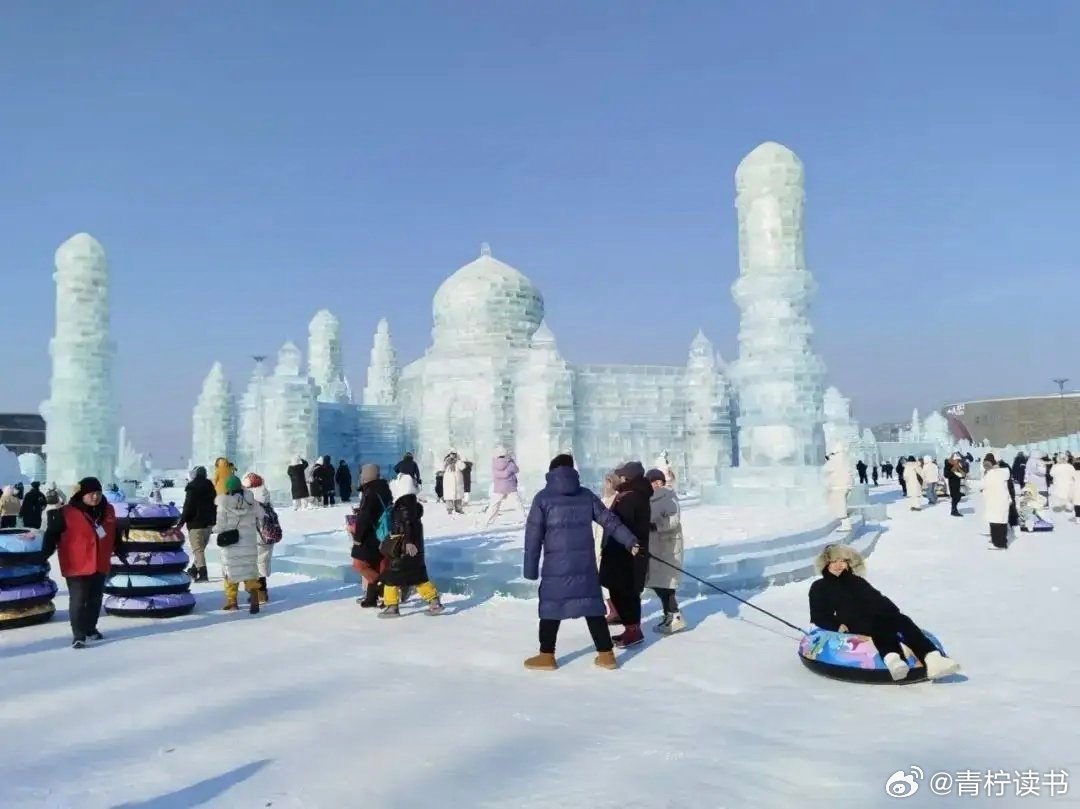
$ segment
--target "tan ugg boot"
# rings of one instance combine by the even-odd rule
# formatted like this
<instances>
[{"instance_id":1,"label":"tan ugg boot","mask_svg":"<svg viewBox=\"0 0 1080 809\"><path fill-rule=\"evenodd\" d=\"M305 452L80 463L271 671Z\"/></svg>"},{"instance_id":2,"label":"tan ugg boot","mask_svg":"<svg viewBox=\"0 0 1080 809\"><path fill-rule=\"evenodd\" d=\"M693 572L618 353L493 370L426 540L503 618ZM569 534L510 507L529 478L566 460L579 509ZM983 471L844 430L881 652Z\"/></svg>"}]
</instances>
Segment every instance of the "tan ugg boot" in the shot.
<instances>
[{"instance_id":1,"label":"tan ugg boot","mask_svg":"<svg viewBox=\"0 0 1080 809\"><path fill-rule=\"evenodd\" d=\"M614 670L618 668L615 656L613 651L605 651L601 652L598 652L594 660L594 665L597 667L609 670Z\"/></svg>"},{"instance_id":2,"label":"tan ugg boot","mask_svg":"<svg viewBox=\"0 0 1080 809\"><path fill-rule=\"evenodd\" d=\"M542 652L525 660L524 665L527 669L534 670L553 671L558 668L555 656L554 654Z\"/></svg>"}]
</instances>

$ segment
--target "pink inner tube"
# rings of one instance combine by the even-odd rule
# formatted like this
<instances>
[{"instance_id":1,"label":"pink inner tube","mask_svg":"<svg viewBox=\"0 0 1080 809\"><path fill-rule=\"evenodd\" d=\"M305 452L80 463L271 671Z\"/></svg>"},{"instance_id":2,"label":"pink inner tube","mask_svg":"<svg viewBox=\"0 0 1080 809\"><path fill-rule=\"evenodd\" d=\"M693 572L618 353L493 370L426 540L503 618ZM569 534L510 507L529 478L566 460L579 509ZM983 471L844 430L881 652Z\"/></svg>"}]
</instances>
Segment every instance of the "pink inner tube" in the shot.
<instances>
[{"instance_id":1,"label":"pink inner tube","mask_svg":"<svg viewBox=\"0 0 1080 809\"><path fill-rule=\"evenodd\" d=\"M9 588L0 588L0 607L4 608L21 607L27 607L52 601L57 592L57 585L50 578L42 582L20 585Z\"/></svg>"},{"instance_id":2,"label":"pink inner tube","mask_svg":"<svg viewBox=\"0 0 1080 809\"><path fill-rule=\"evenodd\" d=\"M141 597L109 596L104 600L104 609L108 614L120 617L140 617L163 618L182 616L192 611L196 602L195 596L189 593Z\"/></svg>"}]
</instances>

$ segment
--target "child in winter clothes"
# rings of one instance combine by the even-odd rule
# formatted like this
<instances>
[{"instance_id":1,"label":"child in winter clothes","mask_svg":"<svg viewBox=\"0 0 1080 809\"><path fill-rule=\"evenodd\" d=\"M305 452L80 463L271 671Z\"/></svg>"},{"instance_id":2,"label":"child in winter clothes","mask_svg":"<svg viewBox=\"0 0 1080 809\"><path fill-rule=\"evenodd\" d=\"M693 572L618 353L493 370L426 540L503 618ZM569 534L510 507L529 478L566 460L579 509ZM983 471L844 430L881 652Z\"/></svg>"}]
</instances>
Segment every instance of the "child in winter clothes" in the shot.
<instances>
[{"instance_id":1,"label":"child in winter clothes","mask_svg":"<svg viewBox=\"0 0 1080 809\"><path fill-rule=\"evenodd\" d=\"M828 545L814 561L821 577L812 584L809 593L811 624L826 630L870 636L894 681L903 681L911 671L904 659L898 635L918 659L924 662L928 679L938 679L959 672L960 666L937 650L917 625L865 579L865 564L861 556L848 545Z\"/></svg>"},{"instance_id":2,"label":"child in winter clothes","mask_svg":"<svg viewBox=\"0 0 1080 809\"><path fill-rule=\"evenodd\" d=\"M280 525L263 478L258 473L248 472L242 480L243 487L250 492L255 501L262 509L257 525L258 532L257 563L259 578L259 597L262 604L269 602L267 580L271 573L271 562L274 546L280 539ZM263 528L268 525L277 525L276 537L268 535L268 531Z\"/></svg>"},{"instance_id":3,"label":"child in winter clothes","mask_svg":"<svg viewBox=\"0 0 1080 809\"><path fill-rule=\"evenodd\" d=\"M225 493L216 498L216 530L221 551L226 600L223 609L228 611L239 609L237 604L239 585L242 581L249 598L249 610L252 615L258 613L260 603L258 557L258 525L263 513L251 492L244 490L242 483L235 475L230 475L224 482ZM233 530L238 532L238 541L221 547L221 533Z\"/></svg>"},{"instance_id":4,"label":"child in winter clothes","mask_svg":"<svg viewBox=\"0 0 1080 809\"><path fill-rule=\"evenodd\" d=\"M218 457L215 462L213 481L217 495L221 495L226 493L226 482L230 476L234 476L235 467L226 457Z\"/></svg>"},{"instance_id":5,"label":"child in winter clothes","mask_svg":"<svg viewBox=\"0 0 1080 809\"><path fill-rule=\"evenodd\" d=\"M444 611L436 588L429 578L424 560L423 509L417 498L418 487L414 478L407 474L399 474L389 486L394 499L390 519L391 537L400 538L394 554L388 557L382 575L384 608L378 618L399 618L400 589L415 587L418 595L428 604L427 615L438 615Z\"/></svg>"},{"instance_id":6,"label":"child in winter clothes","mask_svg":"<svg viewBox=\"0 0 1080 809\"><path fill-rule=\"evenodd\" d=\"M1028 532L1034 529L1037 521L1047 521L1042 512L1046 507L1046 500L1038 490L1038 483L1029 483L1024 486L1019 500L1018 507L1021 531Z\"/></svg>"}]
</instances>

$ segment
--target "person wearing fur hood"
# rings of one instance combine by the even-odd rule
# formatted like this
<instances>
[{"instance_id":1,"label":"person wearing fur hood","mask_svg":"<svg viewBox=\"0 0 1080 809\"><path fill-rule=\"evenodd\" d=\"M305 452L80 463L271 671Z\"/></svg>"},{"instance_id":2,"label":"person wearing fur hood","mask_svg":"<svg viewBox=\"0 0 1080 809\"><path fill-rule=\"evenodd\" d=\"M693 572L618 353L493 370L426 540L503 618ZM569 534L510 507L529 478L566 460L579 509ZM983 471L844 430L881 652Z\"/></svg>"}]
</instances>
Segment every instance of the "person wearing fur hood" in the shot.
<instances>
[{"instance_id":1,"label":"person wearing fur hood","mask_svg":"<svg viewBox=\"0 0 1080 809\"><path fill-rule=\"evenodd\" d=\"M846 545L834 544L825 547L815 560L815 567L821 576L811 586L809 592L810 621L813 625L825 630L869 636L895 682L905 680L910 670L902 654L899 636L917 658L923 662L929 679L938 679L958 672L961 666L937 650L921 629L890 600L870 584L865 577L865 562L858 552Z\"/></svg>"},{"instance_id":2,"label":"person wearing fur hood","mask_svg":"<svg viewBox=\"0 0 1080 809\"><path fill-rule=\"evenodd\" d=\"M264 512L251 492L244 489L241 480L234 475L230 475L225 482L225 492L216 498L216 519L215 530L221 551L222 567L226 600L223 609L228 611L238 609L238 596L239 586L242 581L249 598L249 610L251 614L259 613L260 593L258 558L258 525Z\"/></svg>"},{"instance_id":3,"label":"person wearing fur hood","mask_svg":"<svg viewBox=\"0 0 1080 809\"><path fill-rule=\"evenodd\" d=\"M1065 511L1069 510L1072 498L1075 470L1064 453L1058 453L1055 464L1051 467L1049 476L1052 481L1049 487L1049 498L1050 506L1053 511Z\"/></svg>"},{"instance_id":4,"label":"person wearing fur hood","mask_svg":"<svg viewBox=\"0 0 1080 809\"><path fill-rule=\"evenodd\" d=\"M828 511L831 517L840 520L840 531L851 531L848 507L848 498L854 482L851 472L851 465L847 454L841 450L834 448L827 457L823 469L825 481Z\"/></svg>"}]
</instances>

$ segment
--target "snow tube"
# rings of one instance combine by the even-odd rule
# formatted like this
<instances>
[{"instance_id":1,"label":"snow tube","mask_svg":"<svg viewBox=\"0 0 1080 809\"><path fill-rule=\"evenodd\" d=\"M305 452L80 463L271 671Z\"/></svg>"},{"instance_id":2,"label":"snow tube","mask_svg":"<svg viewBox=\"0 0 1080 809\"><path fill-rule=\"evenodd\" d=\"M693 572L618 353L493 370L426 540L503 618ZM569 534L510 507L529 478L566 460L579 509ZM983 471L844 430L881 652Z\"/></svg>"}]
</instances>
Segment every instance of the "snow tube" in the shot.
<instances>
[{"instance_id":1,"label":"snow tube","mask_svg":"<svg viewBox=\"0 0 1080 809\"><path fill-rule=\"evenodd\" d=\"M51 602L57 593L57 585L50 578L45 581L29 584L0 588L0 609L7 609L15 607L30 607Z\"/></svg>"},{"instance_id":2,"label":"snow tube","mask_svg":"<svg viewBox=\"0 0 1080 809\"><path fill-rule=\"evenodd\" d=\"M42 553L44 533L36 529L14 528L0 529L0 565L42 564L46 559Z\"/></svg>"},{"instance_id":3,"label":"snow tube","mask_svg":"<svg viewBox=\"0 0 1080 809\"><path fill-rule=\"evenodd\" d=\"M108 489L103 492L104 498L106 501L114 505L125 504L126 499L123 493L117 490Z\"/></svg>"},{"instance_id":4,"label":"snow tube","mask_svg":"<svg viewBox=\"0 0 1080 809\"><path fill-rule=\"evenodd\" d=\"M827 677L863 683L893 683L891 676L876 648L868 636L824 630L815 628L802 638L799 648L800 660L810 669ZM911 670L903 683L919 682L926 679L924 666L913 655L907 646L901 642L901 649ZM936 637L927 632L926 636L944 655L944 649Z\"/></svg>"},{"instance_id":5,"label":"snow tube","mask_svg":"<svg viewBox=\"0 0 1080 809\"><path fill-rule=\"evenodd\" d=\"M141 597L108 596L104 602L104 608L107 614L122 617L139 617L166 618L184 615L192 611L196 602L194 595L187 593L181 594Z\"/></svg>"},{"instance_id":6,"label":"snow tube","mask_svg":"<svg viewBox=\"0 0 1080 809\"><path fill-rule=\"evenodd\" d=\"M20 565L5 567L0 567L0 588L9 588L19 585L32 584L44 581L51 568L48 564L34 564L32 565Z\"/></svg>"},{"instance_id":7,"label":"snow tube","mask_svg":"<svg viewBox=\"0 0 1080 809\"><path fill-rule=\"evenodd\" d=\"M124 536L122 543L126 552L154 552L180 550L183 546L185 541L184 532L171 526L164 529L131 528Z\"/></svg>"},{"instance_id":8,"label":"snow tube","mask_svg":"<svg viewBox=\"0 0 1080 809\"><path fill-rule=\"evenodd\" d=\"M143 574L147 575L183 572L189 563L189 558L185 551L181 549L177 550L146 552L130 552L125 555L126 562L115 555L111 558L111 570L112 574L125 573Z\"/></svg>"},{"instance_id":9,"label":"snow tube","mask_svg":"<svg viewBox=\"0 0 1080 809\"><path fill-rule=\"evenodd\" d=\"M185 572L154 575L142 575L125 573L113 574L107 578L104 587L104 592L109 595L134 596L150 596L186 593L190 589L191 579Z\"/></svg>"},{"instance_id":10,"label":"snow tube","mask_svg":"<svg viewBox=\"0 0 1080 809\"><path fill-rule=\"evenodd\" d=\"M47 622L54 616L56 609L52 601L37 606L10 608L0 605L0 630L24 627Z\"/></svg>"},{"instance_id":11,"label":"snow tube","mask_svg":"<svg viewBox=\"0 0 1080 809\"><path fill-rule=\"evenodd\" d=\"M1049 532L1054 530L1054 524L1041 518L1036 517L1033 527L1030 530L1034 532Z\"/></svg>"},{"instance_id":12,"label":"snow tube","mask_svg":"<svg viewBox=\"0 0 1080 809\"><path fill-rule=\"evenodd\" d=\"M172 503L166 504L148 503L129 504L126 517L132 528L161 529L172 527L180 519L180 512Z\"/></svg>"}]
</instances>

